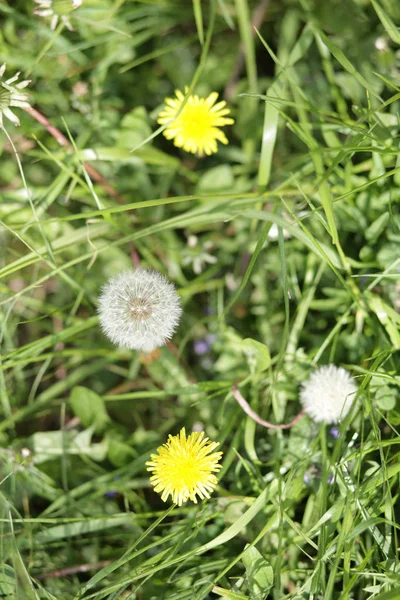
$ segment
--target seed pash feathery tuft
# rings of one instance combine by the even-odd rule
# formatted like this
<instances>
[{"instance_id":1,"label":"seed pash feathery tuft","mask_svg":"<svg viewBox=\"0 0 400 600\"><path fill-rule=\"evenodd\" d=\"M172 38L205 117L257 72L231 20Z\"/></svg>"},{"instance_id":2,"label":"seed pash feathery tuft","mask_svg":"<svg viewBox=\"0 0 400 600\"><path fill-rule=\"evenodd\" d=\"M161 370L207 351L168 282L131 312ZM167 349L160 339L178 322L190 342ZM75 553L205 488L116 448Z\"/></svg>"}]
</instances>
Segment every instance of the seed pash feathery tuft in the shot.
<instances>
[{"instance_id":1,"label":"seed pash feathery tuft","mask_svg":"<svg viewBox=\"0 0 400 600\"><path fill-rule=\"evenodd\" d=\"M105 286L99 299L99 306L98 310L101 327L106 336L114 343L120 346L145 352L150 352L163 345L171 338L177 327L182 313L181 302L174 286L162 275L154 271L139 268L134 270L122 272L111 278Z\"/></svg>"},{"instance_id":2,"label":"seed pash feathery tuft","mask_svg":"<svg viewBox=\"0 0 400 600\"><path fill-rule=\"evenodd\" d=\"M186 436L185 428L182 428L179 434L174 436L169 435L167 443L157 449L158 454L151 454L151 461L146 462L147 470L154 474L149 479L155 491L161 494L161 498L165 503L170 495L175 504L180 506L189 499L197 504L197 495L200 499L209 498L218 481L213 473L218 472L221 468L220 462L223 452L212 452L218 447L219 443L209 441L203 432L194 432Z\"/></svg>"},{"instance_id":3,"label":"seed pash feathery tuft","mask_svg":"<svg viewBox=\"0 0 400 600\"><path fill-rule=\"evenodd\" d=\"M300 394L300 399L305 411L311 418L317 422L334 423L346 416L350 409L357 391L357 387L354 380L346 370L331 364L331 365L321 367L311 374L310 378L302 384Z\"/></svg>"},{"instance_id":4,"label":"seed pash feathery tuft","mask_svg":"<svg viewBox=\"0 0 400 600\"><path fill-rule=\"evenodd\" d=\"M164 110L159 114L158 123L166 126L162 134L169 140L174 139L174 145L186 151L200 156L213 154L218 151L217 140L223 144L228 144L228 140L220 127L233 124L234 120L225 116L230 114L230 109L226 108L226 101L216 103L219 93L213 92L206 98L201 98L197 95L190 95L179 113L186 96L179 90L175 91L176 98L166 98ZM184 88L186 94L188 88Z\"/></svg>"},{"instance_id":5,"label":"seed pash feathery tuft","mask_svg":"<svg viewBox=\"0 0 400 600\"><path fill-rule=\"evenodd\" d=\"M34 12L34 14L42 17L51 17L51 30L55 29L60 19L69 30L73 32L73 28L69 19L71 13L82 5L83 0L33 0L39 5Z\"/></svg>"},{"instance_id":6,"label":"seed pash feathery tuft","mask_svg":"<svg viewBox=\"0 0 400 600\"><path fill-rule=\"evenodd\" d=\"M20 124L19 118L11 111L10 107L29 108L28 98L27 94L23 93L20 91L28 85L31 80L24 80L12 85L18 80L20 73L15 74L14 76L4 81L2 79L6 69L6 64L4 63L0 68L0 127L3 127L3 116L10 120L14 125L19 126Z\"/></svg>"}]
</instances>

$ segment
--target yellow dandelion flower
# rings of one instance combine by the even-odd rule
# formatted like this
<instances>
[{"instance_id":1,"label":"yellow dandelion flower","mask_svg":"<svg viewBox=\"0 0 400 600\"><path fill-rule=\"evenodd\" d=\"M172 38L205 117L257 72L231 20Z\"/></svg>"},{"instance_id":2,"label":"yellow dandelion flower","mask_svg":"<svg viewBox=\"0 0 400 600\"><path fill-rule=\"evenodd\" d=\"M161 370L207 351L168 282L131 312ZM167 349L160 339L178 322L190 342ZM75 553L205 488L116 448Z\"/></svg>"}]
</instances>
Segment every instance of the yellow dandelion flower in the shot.
<instances>
[{"instance_id":1,"label":"yellow dandelion flower","mask_svg":"<svg viewBox=\"0 0 400 600\"><path fill-rule=\"evenodd\" d=\"M165 109L159 114L158 123L162 125L167 125L163 133L167 139L174 139L174 145L187 151L200 156L207 155L217 152L217 140L226 145L228 141L220 127L234 123L234 119L225 117L230 113L225 101L216 103L218 96L217 92L213 92L206 98L201 98L197 95L189 96L181 112L177 115L186 96L179 90L175 90L176 98L165 98ZM187 93L187 87L184 92Z\"/></svg>"},{"instance_id":2,"label":"yellow dandelion flower","mask_svg":"<svg viewBox=\"0 0 400 600\"><path fill-rule=\"evenodd\" d=\"M150 481L156 492L162 492L161 497L164 502L171 496L173 502L180 506L190 498L193 502L197 503L196 494L202 499L209 498L218 481L213 473L219 471L221 467L218 463L223 453L212 451L220 444L216 442L210 442L203 432L195 432L186 437L185 427L175 436L169 435L167 443L157 449L158 454L151 454L151 461L146 462L147 470L153 472Z\"/></svg>"}]
</instances>

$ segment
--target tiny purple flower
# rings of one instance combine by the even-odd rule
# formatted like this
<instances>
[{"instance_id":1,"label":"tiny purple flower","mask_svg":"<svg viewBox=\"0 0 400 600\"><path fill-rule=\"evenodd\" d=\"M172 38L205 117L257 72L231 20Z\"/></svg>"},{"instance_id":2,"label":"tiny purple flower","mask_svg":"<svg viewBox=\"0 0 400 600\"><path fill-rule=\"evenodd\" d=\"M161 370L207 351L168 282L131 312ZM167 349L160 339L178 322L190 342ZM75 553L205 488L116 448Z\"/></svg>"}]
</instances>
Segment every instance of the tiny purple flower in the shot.
<instances>
[{"instance_id":1,"label":"tiny purple flower","mask_svg":"<svg viewBox=\"0 0 400 600\"><path fill-rule=\"evenodd\" d=\"M210 350L210 346L207 340L208 339L199 339L194 341L193 347L195 354L199 355L203 355L208 353Z\"/></svg>"},{"instance_id":2,"label":"tiny purple flower","mask_svg":"<svg viewBox=\"0 0 400 600\"><path fill-rule=\"evenodd\" d=\"M340 436L340 432L339 428L335 427L332 427L329 431L330 435L335 439L338 439Z\"/></svg>"},{"instance_id":3,"label":"tiny purple flower","mask_svg":"<svg viewBox=\"0 0 400 600\"><path fill-rule=\"evenodd\" d=\"M118 494L118 492L114 490L110 490L106 492L105 492L104 496L107 498L112 499L116 498Z\"/></svg>"}]
</instances>

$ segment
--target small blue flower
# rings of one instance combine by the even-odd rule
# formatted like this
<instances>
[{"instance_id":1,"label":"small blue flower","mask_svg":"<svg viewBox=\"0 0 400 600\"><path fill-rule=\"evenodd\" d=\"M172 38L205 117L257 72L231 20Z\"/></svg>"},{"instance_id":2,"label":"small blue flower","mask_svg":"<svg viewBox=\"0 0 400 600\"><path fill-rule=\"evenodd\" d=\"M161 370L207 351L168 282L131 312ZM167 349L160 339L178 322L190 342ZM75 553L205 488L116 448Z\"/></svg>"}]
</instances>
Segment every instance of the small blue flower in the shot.
<instances>
[{"instance_id":1,"label":"small blue flower","mask_svg":"<svg viewBox=\"0 0 400 600\"><path fill-rule=\"evenodd\" d=\"M208 353L210 350L210 346L207 340L205 339L199 339L194 341L193 347L195 354L199 355L203 355Z\"/></svg>"},{"instance_id":2,"label":"small blue flower","mask_svg":"<svg viewBox=\"0 0 400 600\"><path fill-rule=\"evenodd\" d=\"M104 496L107 498L112 499L116 498L118 496L118 492L114 490L110 490L106 492L105 492Z\"/></svg>"},{"instance_id":3,"label":"small blue flower","mask_svg":"<svg viewBox=\"0 0 400 600\"><path fill-rule=\"evenodd\" d=\"M338 439L340 436L340 432L339 428L335 427L332 427L329 431L330 435L335 439Z\"/></svg>"}]
</instances>

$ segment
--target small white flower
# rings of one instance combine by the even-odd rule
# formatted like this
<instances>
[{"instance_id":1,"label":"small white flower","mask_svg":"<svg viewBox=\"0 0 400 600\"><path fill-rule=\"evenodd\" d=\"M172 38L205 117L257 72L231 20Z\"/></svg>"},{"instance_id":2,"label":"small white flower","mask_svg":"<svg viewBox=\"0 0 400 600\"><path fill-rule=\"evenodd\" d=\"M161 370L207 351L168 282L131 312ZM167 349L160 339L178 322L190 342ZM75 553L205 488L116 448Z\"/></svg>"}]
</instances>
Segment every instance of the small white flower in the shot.
<instances>
[{"instance_id":1,"label":"small white flower","mask_svg":"<svg viewBox=\"0 0 400 600\"><path fill-rule=\"evenodd\" d=\"M99 317L102 330L112 342L122 347L150 352L166 343L172 336L179 322L182 311L180 299L173 285L162 275L156 272L139 268L134 270L122 272L111 278L105 286L99 299Z\"/></svg>"},{"instance_id":2,"label":"small white flower","mask_svg":"<svg viewBox=\"0 0 400 600\"><path fill-rule=\"evenodd\" d=\"M276 223L272 223L271 227L268 233L268 239L272 241L277 241L279 238L279 231L278 227ZM285 229L283 229L283 238L286 239L290 239L292 236L290 232Z\"/></svg>"},{"instance_id":3,"label":"small white flower","mask_svg":"<svg viewBox=\"0 0 400 600\"><path fill-rule=\"evenodd\" d=\"M320 368L311 374L309 380L302 384L300 395L301 402L306 413L317 422L333 423L346 416L349 411L357 391L357 387L354 380L346 370L331 364Z\"/></svg>"},{"instance_id":4,"label":"small white flower","mask_svg":"<svg viewBox=\"0 0 400 600\"><path fill-rule=\"evenodd\" d=\"M19 126L20 122L18 118L10 109L10 107L29 108L28 97L26 94L20 92L20 90L26 87L30 82L30 80L25 80L13 85L12 84L18 80L20 73L18 73L11 78L4 81L2 79L6 69L6 64L4 63L0 68L0 129L3 125L3 115L11 121L14 125Z\"/></svg>"},{"instance_id":5,"label":"small white flower","mask_svg":"<svg viewBox=\"0 0 400 600\"><path fill-rule=\"evenodd\" d=\"M74 31L69 19L69 14L73 11L81 6L83 0L33 0L39 5L34 12L34 14L43 17L51 17L51 30L55 29L60 19L70 31Z\"/></svg>"},{"instance_id":6,"label":"small white flower","mask_svg":"<svg viewBox=\"0 0 400 600\"><path fill-rule=\"evenodd\" d=\"M208 251L213 249L213 243L209 241L199 243L199 239L194 235L189 235L187 243L187 248L184 249L181 258L182 265L186 266L191 264L195 274L199 275L203 270L207 264L214 264L217 262L217 258L211 255Z\"/></svg>"},{"instance_id":7,"label":"small white flower","mask_svg":"<svg viewBox=\"0 0 400 600\"><path fill-rule=\"evenodd\" d=\"M377 38L376 39L374 43L376 49L380 52L386 52L388 49L388 41L386 37L385 36L381 36Z\"/></svg>"}]
</instances>

